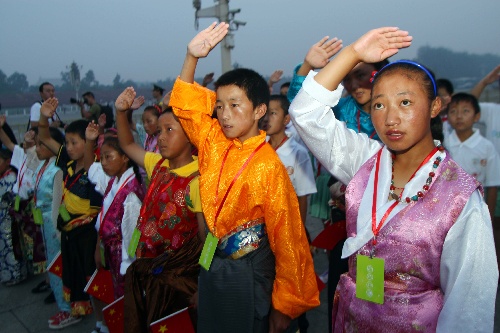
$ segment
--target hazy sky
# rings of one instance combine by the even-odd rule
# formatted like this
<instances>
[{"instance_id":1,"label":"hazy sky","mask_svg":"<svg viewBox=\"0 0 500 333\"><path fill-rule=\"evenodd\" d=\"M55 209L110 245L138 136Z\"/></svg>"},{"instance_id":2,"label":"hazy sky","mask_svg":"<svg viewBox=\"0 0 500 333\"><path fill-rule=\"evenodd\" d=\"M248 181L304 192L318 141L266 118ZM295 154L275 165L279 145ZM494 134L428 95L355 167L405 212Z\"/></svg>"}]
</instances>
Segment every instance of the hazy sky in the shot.
<instances>
[{"instance_id":1,"label":"hazy sky","mask_svg":"<svg viewBox=\"0 0 500 333\"><path fill-rule=\"evenodd\" d=\"M31 85L41 78L59 78L61 73L73 60L82 66L82 75L91 68L99 82L109 84L118 72L124 80L153 81L179 75L187 44L197 32L194 26L194 11L191 0L84 0L0 0L0 68L7 76L16 71L26 74ZM231 0L230 9L241 8L235 19L248 22L235 33L235 48L232 52L232 61L268 76L274 69L283 69L286 76L300 62L311 45L325 35L338 36L347 45L368 30L382 26L397 26L408 31L415 38L412 46L396 55L393 59L414 58L419 46L445 47L453 50L480 54L489 53L500 55L500 0L412 0L343 0ZM211 71L221 75L220 53L217 48L205 59L201 60L196 76L200 77ZM200 29L209 25L214 19L200 19ZM214 5L213 0L202 0L202 8Z\"/></svg>"}]
</instances>

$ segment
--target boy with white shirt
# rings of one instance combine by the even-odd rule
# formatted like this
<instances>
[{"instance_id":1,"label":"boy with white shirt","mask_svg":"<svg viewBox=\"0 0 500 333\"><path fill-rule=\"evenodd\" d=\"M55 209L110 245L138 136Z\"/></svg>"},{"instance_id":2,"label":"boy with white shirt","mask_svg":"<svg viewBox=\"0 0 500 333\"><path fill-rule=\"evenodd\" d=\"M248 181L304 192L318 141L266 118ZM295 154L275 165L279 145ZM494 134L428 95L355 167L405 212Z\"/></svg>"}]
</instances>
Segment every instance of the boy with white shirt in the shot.
<instances>
[{"instance_id":1,"label":"boy with white shirt","mask_svg":"<svg viewBox=\"0 0 500 333\"><path fill-rule=\"evenodd\" d=\"M500 186L500 157L493 144L481 135L478 129L472 127L480 118L480 107L478 101L473 95L466 93L457 93L452 98L448 110L448 120L453 130L447 137L445 141L446 147L455 161L467 172L476 178L487 190L486 201L493 221L497 196L497 187Z\"/></svg>"}]
</instances>

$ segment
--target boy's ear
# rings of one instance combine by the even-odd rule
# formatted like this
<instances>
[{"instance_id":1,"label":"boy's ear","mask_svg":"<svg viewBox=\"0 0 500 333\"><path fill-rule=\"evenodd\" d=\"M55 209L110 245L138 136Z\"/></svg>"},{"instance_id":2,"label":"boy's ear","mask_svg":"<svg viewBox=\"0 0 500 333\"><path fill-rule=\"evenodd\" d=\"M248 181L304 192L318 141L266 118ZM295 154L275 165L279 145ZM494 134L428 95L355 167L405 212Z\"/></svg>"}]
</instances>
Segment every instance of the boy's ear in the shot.
<instances>
[{"instance_id":1,"label":"boy's ear","mask_svg":"<svg viewBox=\"0 0 500 333\"><path fill-rule=\"evenodd\" d=\"M267 106L263 103L256 107L254 111L255 113L255 120L259 120L260 119L266 114L267 110Z\"/></svg>"},{"instance_id":2,"label":"boy's ear","mask_svg":"<svg viewBox=\"0 0 500 333\"><path fill-rule=\"evenodd\" d=\"M288 125L291 119L289 114L287 114L286 116L285 114L284 121L285 126Z\"/></svg>"},{"instance_id":3,"label":"boy's ear","mask_svg":"<svg viewBox=\"0 0 500 333\"><path fill-rule=\"evenodd\" d=\"M474 123L478 122L479 121L481 117L481 113L479 112L475 114L474 117Z\"/></svg>"},{"instance_id":4,"label":"boy's ear","mask_svg":"<svg viewBox=\"0 0 500 333\"><path fill-rule=\"evenodd\" d=\"M442 102L440 98L438 97L436 97L432 103L431 106L431 118L437 117L436 116L440 113L442 105Z\"/></svg>"}]
</instances>

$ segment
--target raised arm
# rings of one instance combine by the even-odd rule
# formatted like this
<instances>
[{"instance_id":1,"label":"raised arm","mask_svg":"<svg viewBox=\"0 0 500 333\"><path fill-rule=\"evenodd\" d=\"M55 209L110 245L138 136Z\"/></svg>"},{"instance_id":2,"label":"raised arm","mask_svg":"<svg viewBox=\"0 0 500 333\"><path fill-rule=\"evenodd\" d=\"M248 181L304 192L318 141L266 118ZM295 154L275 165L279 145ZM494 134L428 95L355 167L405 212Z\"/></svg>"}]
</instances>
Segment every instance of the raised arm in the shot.
<instances>
[{"instance_id":1,"label":"raised arm","mask_svg":"<svg viewBox=\"0 0 500 333\"><path fill-rule=\"evenodd\" d=\"M6 123L6 116L4 115L0 115L0 140L2 143L8 150L13 151L14 151L15 144L12 141L3 129L3 127Z\"/></svg>"},{"instance_id":2,"label":"raised arm","mask_svg":"<svg viewBox=\"0 0 500 333\"><path fill-rule=\"evenodd\" d=\"M283 70L275 70L271 75L268 81L268 84L271 95L273 92L273 85L278 82L279 82L283 74Z\"/></svg>"},{"instance_id":3,"label":"raised arm","mask_svg":"<svg viewBox=\"0 0 500 333\"><path fill-rule=\"evenodd\" d=\"M344 78L358 63L362 62L373 63L381 61L397 53L402 48L410 47L412 38L407 31L403 31L396 27L384 27L369 31L352 44L346 47L315 76L316 81L327 89L331 91L335 90Z\"/></svg>"},{"instance_id":4,"label":"raised arm","mask_svg":"<svg viewBox=\"0 0 500 333\"><path fill-rule=\"evenodd\" d=\"M53 153L57 155L61 146L56 140L52 139L50 135L48 119L53 116L58 105L58 101L57 98L49 98L43 103L40 109L40 117L38 127L38 137L41 142Z\"/></svg>"},{"instance_id":5,"label":"raised arm","mask_svg":"<svg viewBox=\"0 0 500 333\"><path fill-rule=\"evenodd\" d=\"M329 40L329 36L325 36L319 41L313 45L311 47L306 55L303 63L297 72L298 75L305 76L309 73L310 70L319 69L325 67L329 62L331 57L332 57L340 51L342 47L342 40L340 40L336 37Z\"/></svg>"},{"instance_id":6,"label":"raised arm","mask_svg":"<svg viewBox=\"0 0 500 333\"><path fill-rule=\"evenodd\" d=\"M480 97L483 91L486 86L495 82L499 80L500 78L500 65L497 66L481 80L477 83L475 87L471 90L471 94L473 95L479 100Z\"/></svg>"},{"instance_id":7,"label":"raised arm","mask_svg":"<svg viewBox=\"0 0 500 333\"><path fill-rule=\"evenodd\" d=\"M203 30L194 37L188 45L185 60L180 75L181 80L188 83L193 83L196 66L199 58L205 58L210 52L227 34L229 25L222 21L218 26L216 21L207 28Z\"/></svg>"},{"instance_id":8,"label":"raised arm","mask_svg":"<svg viewBox=\"0 0 500 333\"><path fill-rule=\"evenodd\" d=\"M133 103L136 93L132 87L128 87L119 95L115 102L116 116L116 124L120 146L127 155L140 166L144 168L144 160L146 153L146 151L134 141L129 121L127 114Z\"/></svg>"},{"instance_id":9,"label":"raised arm","mask_svg":"<svg viewBox=\"0 0 500 333\"><path fill-rule=\"evenodd\" d=\"M96 141L99 135L99 125L92 122L88 124L85 134L86 142L85 140L84 161L84 168L87 172L95 160L95 155L94 153L96 145Z\"/></svg>"}]
</instances>

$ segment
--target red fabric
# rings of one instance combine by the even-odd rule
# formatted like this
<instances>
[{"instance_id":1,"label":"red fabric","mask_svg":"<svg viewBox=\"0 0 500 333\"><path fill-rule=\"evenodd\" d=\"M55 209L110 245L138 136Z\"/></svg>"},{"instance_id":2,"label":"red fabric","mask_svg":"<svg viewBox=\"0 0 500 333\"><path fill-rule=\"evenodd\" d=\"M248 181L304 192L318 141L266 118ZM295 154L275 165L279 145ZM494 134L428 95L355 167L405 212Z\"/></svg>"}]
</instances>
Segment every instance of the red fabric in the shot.
<instances>
[{"instance_id":1,"label":"red fabric","mask_svg":"<svg viewBox=\"0 0 500 333\"><path fill-rule=\"evenodd\" d=\"M173 333L195 333L188 310L188 308L184 308L184 309L157 321L151 324L150 328L152 333L166 333L164 332Z\"/></svg>"},{"instance_id":2,"label":"red fabric","mask_svg":"<svg viewBox=\"0 0 500 333\"><path fill-rule=\"evenodd\" d=\"M114 302L103 308L103 316L110 333L124 333L124 297L122 296Z\"/></svg>"},{"instance_id":3,"label":"red fabric","mask_svg":"<svg viewBox=\"0 0 500 333\"><path fill-rule=\"evenodd\" d=\"M84 291L90 295L102 301L107 304L111 303L115 300L114 295L113 281L112 276L110 271L101 268L95 272L89 281L89 282L85 288Z\"/></svg>"},{"instance_id":4,"label":"red fabric","mask_svg":"<svg viewBox=\"0 0 500 333\"><path fill-rule=\"evenodd\" d=\"M160 160L154 169L148 191L141 209L138 225L141 235L136 254L137 258L146 257L153 258L168 251L175 251L182 247L183 244L197 235L198 231L198 225L195 213L190 210L186 205L185 198L189 191L189 182L198 175L198 171L187 177L181 177L174 173L171 173L167 167L161 165L164 160Z\"/></svg>"},{"instance_id":5,"label":"red fabric","mask_svg":"<svg viewBox=\"0 0 500 333\"><path fill-rule=\"evenodd\" d=\"M312 241L311 245L315 247L324 249L328 250L332 250L337 244L340 241L347 238L346 225L345 221L340 221L328 224L322 232Z\"/></svg>"},{"instance_id":6,"label":"red fabric","mask_svg":"<svg viewBox=\"0 0 500 333\"><path fill-rule=\"evenodd\" d=\"M54 274L59 277L62 278L62 259L61 252L58 253L58 254L48 266L47 269L50 273Z\"/></svg>"}]
</instances>

